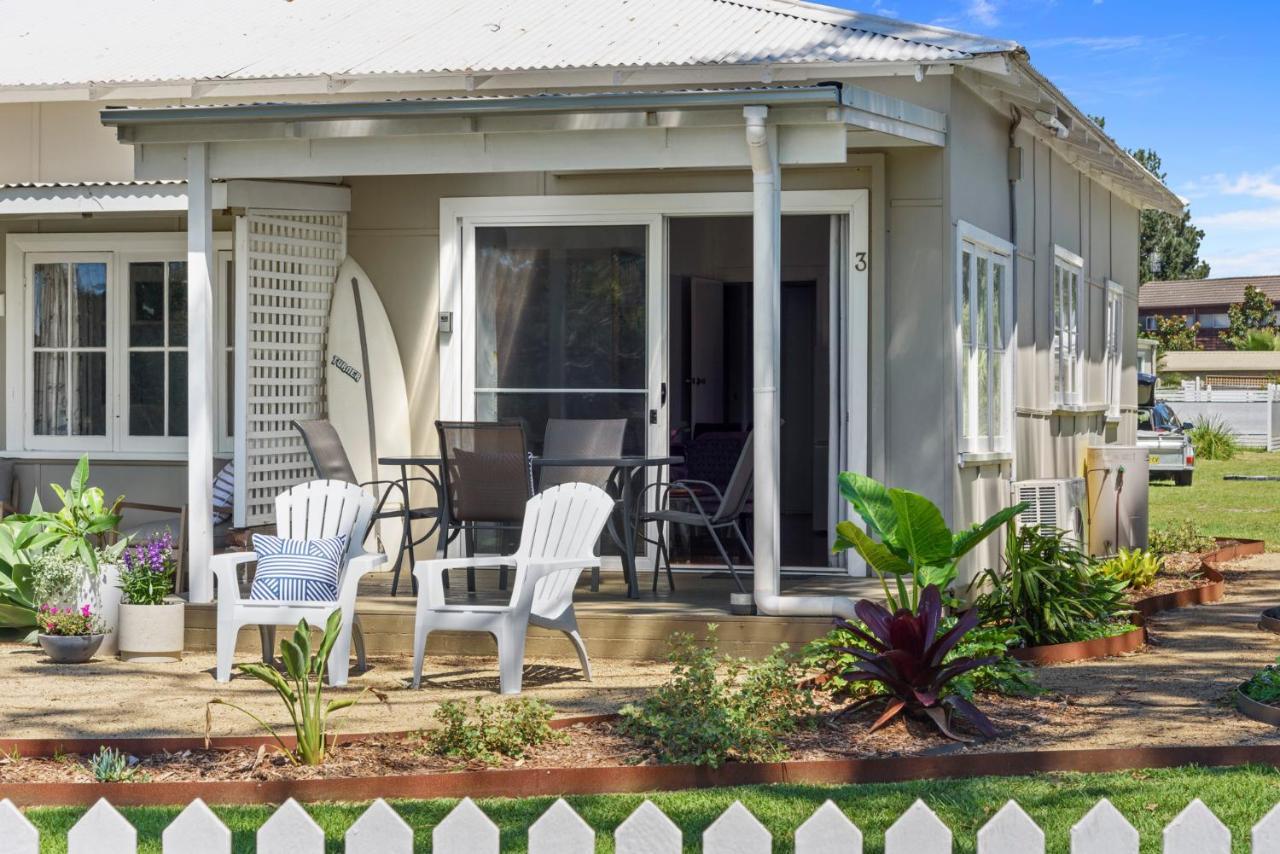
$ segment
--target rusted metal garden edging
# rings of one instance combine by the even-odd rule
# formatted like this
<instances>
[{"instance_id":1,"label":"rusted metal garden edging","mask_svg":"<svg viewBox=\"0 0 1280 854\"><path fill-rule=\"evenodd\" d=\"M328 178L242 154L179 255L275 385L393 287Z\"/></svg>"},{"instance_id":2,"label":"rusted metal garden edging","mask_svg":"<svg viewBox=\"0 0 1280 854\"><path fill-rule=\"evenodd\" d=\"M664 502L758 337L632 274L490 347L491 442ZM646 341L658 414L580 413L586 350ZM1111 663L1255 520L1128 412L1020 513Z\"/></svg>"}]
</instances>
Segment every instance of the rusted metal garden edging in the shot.
<instances>
[{"instance_id":1,"label":"rusted metal garden edging","mask_svg":"<svg viewBox=\"0 0 1280 854\"><path fill-rule=\"evenodd\" d=\"M196 781L153 783L38 783L0 784L0 796L20 806L88 806L105 797L115 806L182 805L198 797L210 804L280 803L289 798L303 802L395 799L517 797L626 793L763 784L833 784L898 782L923 779L953 779L981 776L1019 776L1047 772L1102 772L1197 765L1218 767L1251 764L1280 765L1280 744L1048 750L750 764L734 762L716 769L684 765L489 770L374 777L262 781Z\"/></svg>"},{"instance_id":2,"label":"rusted metal garden edging","mask_svg":"<svg viewBox=\"0 0 1280 854\"><path fill-rule=\"evenodd\" d=\"M216 736L206 740L201 737L178 736L174 737L153 737L140 736L115 738L0 738L0 751L7 755L33 758L59 755L94 754L104 745L126 754L147 755L162 753L176 753L189 750L246 748L255 749L264 745L271 749L278 746L274 738L267 736ZM346 744L370 740L392 741L407 739L421 730L407 730L369 733L337 733L336 742ZM581 724L595 724L615 719L618 715L611 713L556 718L548 723L552 729L562 729ZM281 732L281 740L290 749L296 745L295 735Z\"/></svg>"},{"instance_id":3,"label":"rusted metal garden edging","mask_svg":"<svg viewBox=\"0 0 1280 854\"><path fill-rule=\"evenodd\" d=\"M1247 696L1241 689L1237 688L1234 693L1235 705L1240 712L1251 719L1274 726L1280 726L1280 707L1274 706L1259 702Z\"/></svg>"},{"instance_id":4,"label":"rusted metal garden edging","mask_svg":"<svg viewBox=\"0 0 1280 854\"><path fill-rule=\"evenodd\" d=\"M1266 548L1263 540L1229 539L1218 538L1219 548L1201 556L1200 574L1209 580L1209 584L1147 597L1132 604L1135 612L1134 622L1138 628L1120 635L1077 642L1029 647L1010 651L1014 657L1031 664L1042 665L1064 663L1125 654L1138 650L1146 640L1146 633L1143 623L1145 619L1161 612L1191 606L1209 604L1220 601L1225 593L1225 579L1219 568L1220 564L1246 556L1262 553ZM1275 630L1280 632L1279 618Z\"/></svg>"}]
</instances>

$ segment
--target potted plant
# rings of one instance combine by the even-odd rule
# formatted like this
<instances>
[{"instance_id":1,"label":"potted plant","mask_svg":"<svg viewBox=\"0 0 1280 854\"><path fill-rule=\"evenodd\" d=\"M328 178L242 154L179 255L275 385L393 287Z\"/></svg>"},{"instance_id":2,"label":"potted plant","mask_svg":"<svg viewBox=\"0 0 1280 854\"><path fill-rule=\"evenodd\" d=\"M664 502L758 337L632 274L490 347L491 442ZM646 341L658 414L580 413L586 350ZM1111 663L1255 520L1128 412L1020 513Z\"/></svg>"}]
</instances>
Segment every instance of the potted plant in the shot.
<instances>
[{"instance_id":1,"label":"potted plant","mask_svg":"<svg viewBox=\"0 0 1280 854\"><path fill-rule=\"evenodd\" d=\"M117 643L120 659L140 661L180 661L184 643L184 602L179 598L172 596L177 567L172 536L168 531L126 548L122 555L123 565L120 575L121 600Z\"/></svg>"},{"instance_id":2,"label":"potted plant","mask_svg":"<svg viewBox=\"0 0 1280 854\"><path fill-rule=\"evenodd\" d=\"M38 611L38 642L51 661L58 664L74 664L88 662L101 646L104 638L110 631L87 603L78 607L43 604Z\"/></svg>"},{"instance_id":3,"label":"potted plant","mask_svg":"<svg viewBox=\"0 0 1280 854\"><path fill-rule=\"evenodd\" d=\"M81 582L75 605L89 605L107 630L108 638L102 644L102 652L114 654L115 650L113 631L117 625L120 596L118 559L128 540L114 541L120 519L118 511L123 495L109 505L101 488L89 486L89 462L86 454L79 460L68 488L52 483L51 488L62 502L62 508L55 511L44 510L37 496L33 501L30 513L7 517L31 535L24 538L24 552L34 558L47 551L56 556L77 562L81 568Z\"/></svg>"}]
</instances>

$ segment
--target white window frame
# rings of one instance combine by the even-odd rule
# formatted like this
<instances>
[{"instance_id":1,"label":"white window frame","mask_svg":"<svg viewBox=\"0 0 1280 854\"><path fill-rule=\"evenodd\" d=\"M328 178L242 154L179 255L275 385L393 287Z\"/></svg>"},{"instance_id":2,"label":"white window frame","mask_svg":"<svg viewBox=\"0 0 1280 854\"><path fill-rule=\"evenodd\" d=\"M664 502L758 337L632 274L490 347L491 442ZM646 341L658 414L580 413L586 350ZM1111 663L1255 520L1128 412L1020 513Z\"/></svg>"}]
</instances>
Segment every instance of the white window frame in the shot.
<instances>
[{"instance_id":1,"label":"white window frame","mask_svg":"<svg viewBox=\"0 0 1280 854\"><path fill-rule=\"evenodd\" d=\"M1051 388L1054 407L1059 410L1076 410L1084 407L1083 371L1084 353L1082 347L1088 341L1084 327L1086 284L1084 262L1082 257L1060 246L1055 245L1050 293L1052 306L1051 328L1052 336L1050 351L1051 365ZM1070 293L1070 286L1058 288L1059 274L1075 275L1074 295Z\"/></svg>"},{"instance_id":2,"label":"white window frame","mask_svg":"<svg viewBox=\"0 0 1280 854\"><path fill-rule=\"evenodd\" d=\"M1104 351L1104 371L1106 416L1109 421L1119 421L1121 414L1121 399L1125 311L1123 286L1109 279L1105 282L1106 288Z\"/></svg>"},{"instance_id":3,"label":"white window frame","mask_svg":"<svg viewBox=\"0 0 1280 854\"><path fill-rule=\"evenodd\" d=\"M1012 278L1015 250L1011 243L963 221L956 223L954 305L954 350L956 379L957 445L961 462L1010 458L1013 452L1015 331ZM965 343L962 325L964 294L967 285L971 294L976 294L978 259L987 261L988 279L987 346L980 345L976 329L971 329L970 344ZM980 385L977 354L979 350L987 350L988 389L995 383L997 370L990 356L1000 351L1003 355L999 376L999 416L988 433L979 433L978 392ZM1000 304L1003 308L1000 333L1004 346L999 350L990 344L995 334L993 274L996 265L1003 268ZM964 255L970 253L973 261L969 268L970 282L965 282ZM967 347L971 354L966 372L964 354ZM970 323L975 323L979 312L970 310ZM969 424L976 425L973 432L966 432Z\"/></svg>"},{"instance_id":4,"label":"white window frame","mask_svg":"<svg viewBox=\"0 0 1280 854\"><path fill-rule=\"evenodd\" d=\"M186 437L134 437L127 434L128 398L128 262L146 260L187 261L186 232L42 234L11 234L6 237L5 299L6 363L5 454L20 457L70 458L86 452L105 459L185 459L187 442ZM32 433L34 388L29 376L33 366L31 351L33 318L29 316L32 265L52 260L105 260L108 265L107 332L107 430L105 436L42 436ZM215 323L227 322L221 317L225 284L220 274L215 285ZM224 350L218 347L216 384L225 385ZM231 235L219 232L214 239L215 249L231 251ZM229 400L229 390L218 388L213 391L216 400Z\"/></svg>"}]
</instances>

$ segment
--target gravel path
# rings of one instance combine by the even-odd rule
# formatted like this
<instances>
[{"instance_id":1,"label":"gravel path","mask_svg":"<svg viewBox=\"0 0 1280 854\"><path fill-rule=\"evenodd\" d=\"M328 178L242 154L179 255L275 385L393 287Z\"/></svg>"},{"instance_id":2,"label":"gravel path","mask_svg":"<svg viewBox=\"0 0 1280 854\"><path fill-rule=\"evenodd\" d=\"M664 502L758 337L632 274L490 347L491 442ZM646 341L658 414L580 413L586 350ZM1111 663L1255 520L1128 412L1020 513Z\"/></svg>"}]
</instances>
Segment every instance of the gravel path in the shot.
<instances>
[{"instance_id":1,"label":"gravel path","mask_svg":"<svg viewBox=\"0 0 1280 854\"><path fill-rule=\"evenodd\" d=\"M1260 610L1280 603L1280 554L1263 554L1229 566L1226 598L1219 603L1160 614L1149 622L1152 643L1139 653L1126 657L1041 668L1040 680L1051 692L1052 723L1006 741L1003 747L1089 747L1280 742L1280 731L1237 714L1230 702L1231 689L1280 654L1280 636L1256 628ZM203 735L206 703L215 696L240 704L274 724L286 724L283 708L270 688L240 675L227 685L214 683L212 654L190 655L178 664L156 666L105 660L79 666L50 665L36 648L0 643L0 736L106 737L132 735ZM430 725L433 711L443 699L497 696L497 660L471 657L429 658L428 680L420 692L406 688L412 662L407 657L373 658L370 671L353 676L350 687L330 694L346 697L367 685L386 693L386 704L369 695L359 706L342 713L340 730L350 732L412 729ZM609 712L639 698L670 675L665 662L594 660L595 682L585 682L576 667L561 659L526 662L525 693L551 703L561 715ZM214 734L254 734L257 727L246 717L228 708L213 708ZM979 749L1002 749L998 741Z\"/></svg>"},{"instance_id":2,"label":"gravel path","mask_svg":"<svg viewBox=\"0 0 1280 854\"><path fill-rule=\"evenodd\" d=\"M1233 689L1262 666L1274 662L1280 653L1280 636L1256 627L1262 609L1280 604L1280 554L1269 553L1235 562L1225 570L1227 581L1226 597L1218 603L1165 612L1148 621L1151 643L1142 651L1130 656L1042 668L1039 675L1044 686L1067 697L1077 723L1049 739L1055 747L1089 747L1280 742L1280 730L1246 719L1235 711L1230 698Z\"/></svg>"}]
</instances>

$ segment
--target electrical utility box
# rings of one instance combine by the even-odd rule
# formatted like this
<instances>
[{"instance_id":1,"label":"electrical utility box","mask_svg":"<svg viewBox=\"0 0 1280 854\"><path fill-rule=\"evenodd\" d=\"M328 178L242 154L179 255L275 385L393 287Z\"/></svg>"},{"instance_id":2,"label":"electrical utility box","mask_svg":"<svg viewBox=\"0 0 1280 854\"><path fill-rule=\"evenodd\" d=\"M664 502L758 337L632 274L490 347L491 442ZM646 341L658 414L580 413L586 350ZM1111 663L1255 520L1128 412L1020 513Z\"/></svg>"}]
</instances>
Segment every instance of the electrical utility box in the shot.
<instances>
[{"instance_id":1,"label":"electrical utility box","mask_svg":"<svg viewBox=\"0 0 1280 854\"><path fill-rule=\"evenodd\" d=\"M1088 448L1086 452L1086 484L1089 526L1088 534L1089 554L1096 556L1112 556L1120 549L1146 548L1148 544L1149 466L1148 449L1136 446L1105 445Z\"/></svg>"}]
</instances>

